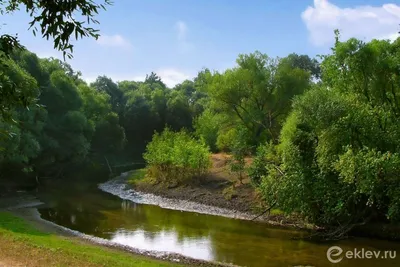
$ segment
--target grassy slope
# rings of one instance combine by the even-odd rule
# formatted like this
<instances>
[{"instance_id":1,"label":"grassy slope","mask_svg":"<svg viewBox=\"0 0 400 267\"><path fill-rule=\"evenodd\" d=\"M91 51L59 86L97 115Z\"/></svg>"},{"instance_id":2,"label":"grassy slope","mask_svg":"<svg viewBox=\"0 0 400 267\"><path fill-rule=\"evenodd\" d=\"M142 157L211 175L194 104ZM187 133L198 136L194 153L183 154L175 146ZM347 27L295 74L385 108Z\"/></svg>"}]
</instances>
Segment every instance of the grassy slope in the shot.
<instances>
[{"instance_id":1,"label":"grassy slope","mask_svg":"<svg viewBox=\"0 0 400 267\"><path fill-rule=\"evenodd\" d=\"M0 266L100 266L140 266L144 267L157 266L182 266L176 264L159 261L141 256L94 245L84 243L76 239L61 237L39 231L27 224L24 220L13 215L7 212L0 212Z\"/></svg>"}]
</instances>

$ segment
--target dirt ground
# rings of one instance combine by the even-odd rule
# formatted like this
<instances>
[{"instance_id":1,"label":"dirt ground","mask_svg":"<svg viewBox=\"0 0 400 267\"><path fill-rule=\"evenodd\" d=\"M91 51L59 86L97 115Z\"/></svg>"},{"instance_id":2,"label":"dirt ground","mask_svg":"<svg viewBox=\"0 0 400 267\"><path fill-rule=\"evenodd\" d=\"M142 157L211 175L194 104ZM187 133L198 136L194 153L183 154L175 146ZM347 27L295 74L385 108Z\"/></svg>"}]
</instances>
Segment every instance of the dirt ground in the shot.
<instances>
[{"instance_id":1,"label":"dirt ground","mask_svg":"<svg viewBox=\"0 0 400 267\"><path fill-rule=\"evenodd\" d=\"M223 153L212 154L212 167L209 174L199 179L188 184L166 189L164 184L153 185L146 183L135 183L135 189L142 192L151 193L169 198L188 200L207 205L230 209L237 211L256 214L263 209L262 203L258 194L250 184L249 178L245 175L243 180L243 184L240 183L236 175L230 172L228 163L231 156ZM251 159L246 159L246 163L250 165Z\"/></svg>"}]
</instances>

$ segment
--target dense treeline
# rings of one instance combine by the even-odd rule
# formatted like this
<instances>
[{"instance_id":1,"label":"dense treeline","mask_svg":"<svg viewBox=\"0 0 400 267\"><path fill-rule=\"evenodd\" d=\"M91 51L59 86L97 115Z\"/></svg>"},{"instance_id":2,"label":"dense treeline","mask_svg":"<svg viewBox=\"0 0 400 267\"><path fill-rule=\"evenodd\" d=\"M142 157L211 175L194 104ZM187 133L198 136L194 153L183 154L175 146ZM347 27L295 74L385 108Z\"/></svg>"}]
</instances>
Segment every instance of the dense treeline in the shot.
<instances>
[{"instance_id":1,"label":"dense treeline","mask_svg":"<svg viewBox=\"0 0 400 267\"><path fill-rule=\"evenodd\" d=\"M1 173L7 176L13 171L24 171L31 176L59 177L72 167L91 162L101 162L105 164L105 158L112 158L116 162L127 162L140 158L146 145L151 139L155 131L160 131L167 125L173 130L192 129L192 119L203 111L204 94L195 89L196 82L186 81L172 89L168 88L154 72L147 76L145 82L123 81L116 83L107 77L101 76L93 83L89 85L81 79L79 72L75 72L68 64L56 59L39 59L36 55L25 50L21 50L12 54L11 58L4 61L1 72L2 84L11 86L15 92L25 96L37 97L37 101L27 107L19 106L2 106L2 111L11 116L12 120L6 116L2 116L0 146L2 150L0 155Z\"/></svg>"},{"instance_id":2,"label":"dense treeline","mask_svg":"<svg viewBox=\"0 0 400 267\"><path fill-rule=\"evenodd\" d=\"M155 73L150 73L143 82L131 81L115 82L103 75L91 84L87 84L68 64L56 59L40 59L25 49L16 52L2 64L0 80L4 88L12 87L17 94L37 97L37 101L26 108L1 103L3 111L11 116L12 122L2 115L1 128L2 133L0 158L2 174L9 177L5 170L22 170L32 177L41 176L59 177L73 166L77 166L90 162L104 162L105 158L113 158L117 161L129 161L142 155L151 167L153 175L162 180L187 180L188 176L198 176L204 173L208 165L208 149L213 152L226 151L233 155L232 171L244 172L244 156L253 157L253 163L247 171L253 185L261 194L268 205L275 206L288 213L296 213L321 226L341 227L336 236L346 232L356 225L371 220L398 222L400 218L400 180L397 175L400 168L400 117L400 39L394 42L374 40L368 43L353 39L340 43L338 35L332 53L322 57L320 62L305 55L291 54L283 58L271 58L259 52L238 56L236 66L223 72L215 72L203 68L193 80L187 80L169 89Z\"/></svg>"},{"instance_id":3,"label":"dense treeline","mask_svg":"<svg viewBox=\"0 0 400 267\"><path fill-rule=\"evenodd\" d=\"M207 93L208 101L204 111L193 122L194 134L208 144L212 151L229 151L233 156L232 170L238 172L240 177L245 168L244 156L253 156L253 163L247 170L253 185L261 194L269 207L277 207L288 214L298 214L310 221L329 230L324 236L330 238L340 238L355 226L372 221L395 223L400 221L400 179L398 175L400 168L400 123L399 119L400 91L400 41L376 40L367 43L354 39L341 43L338 31L332 54L321 57L321 63L308 57L293 54L281 59L272 59L258 52L238 57L236 67L221 73L206 70L200 73L198 79L202 81L199 91Z\"/></svg>"},{"instance_id":4,"label":"dense treeline","mask_svg":"<svg viewBox=\"0 0 400 267\"><path fill-rule=\"evenodd\" d=\"M322 83L294 100L292 111L283 125L278 145L265 148L263 169L264 173L258 183L269 203L275 203L287 212L295 212L300 213L319 225L340 227L332 232L332 236L339 237L356 225L372 220L400 222L400 180L399 176L400 166L400 112L400 38L393 42L374 40L368 43L353 39L341 43L337 38L332 54L324 57L321 65L322 73Z\"/></svg>"}]
</instances>

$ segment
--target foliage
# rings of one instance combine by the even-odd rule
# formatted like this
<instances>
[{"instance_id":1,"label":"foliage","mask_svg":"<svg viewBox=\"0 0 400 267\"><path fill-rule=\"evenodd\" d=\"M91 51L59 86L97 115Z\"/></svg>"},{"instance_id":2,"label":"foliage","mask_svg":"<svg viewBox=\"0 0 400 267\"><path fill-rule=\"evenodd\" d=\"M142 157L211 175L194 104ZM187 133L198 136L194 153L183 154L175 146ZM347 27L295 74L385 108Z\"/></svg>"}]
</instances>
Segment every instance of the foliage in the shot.
<instances>
[{"instance_id":1,"label":"foliage","mask_svg":"<svg viewBox=\"0 0 400 267\"><path fill-rule=\"evenodd\" d=\"M287 57L282 59L283 62L290 65L292 69L298 68L309 72L313 78L317 79L321 78L321 71L319 62L315 59L311 59L308 55L298 55L294 53L292 53L287 56Z\"/></svg>"},{"instance_id":2,"label":"foliage","mask_svg":"<svg viewBox=\"0 0 400 267\"><path fill-rule=\"evenodd\" d=\"M138 181L143 179L146 175L146 171L147 172L145 168L141 169L138 169L134 170L129 174L129 178L128 179L130 183L134 184Z\"/></svg>"},{"instance_id":3,"label":"foliage","mask_svg":"<svg viewBox=\"0 0 400 267\"><path fill-rule=\"evenodd\" d=\"M206 72L202 73L203 88L209 94L211 102L211 108L220 113L226 114L230 122L235 122L246 128L253 146L257 145L261 142L268 140L276 140L280 127L281 123L290 109L290 102L293 96L300 94L309 88L310 84L310 73L291 64L291 61L285 60L277 60L270 58L266 55L256 51L255 53L244 55L239 55L237 62L237 67L227 70L223 73L214 73ZM230 130L226 130L220 134L225 134Z\"/></svg>"},{"instance_id":4,"label":"foliage","mask_svg":"<svg viewBox=\"0 0 400 267\"><path fill-rule=\"evenodd\" d=\"M0 14L11 14L23 7L32 19L29 24L32 29L34 35L40 31L42 37L47 39L52 38L54 41L54 48L63 52L64 57L72 58L73 46L70 41L74 35L76 40L80 38L89 37L98 38L98 31L89 25L99 23L95 18L100 9L105 9L105 6L111 4L110 0L105 0L103 4L99 4L92 1L56 1L38 0L34 1L22 0L9 0L0 2ZM1 86L0 97L0 109L3 120L12 121L11 116L11 109L19 107L27 107L35 102L37 96L37 92L32 92L32 86L21 86L21 81L5 74L8 72L14 73L15 69L9 59L14 52L20 52L23 48L16 37L8 34L4 34L0 36L0 82ZM79 21L75 18L84 19Z\"/></svg>"},{"instance_id":5,"label":"foliage","mask_svg":"<svg viewBox=\"0 0 400 267\"><path fill-rule=\"evenodd\" d=\"M247 132L245 128L239 128L236 133L235 138L233 141L231 148L232 155L232 159L229 164L231 172L235 173L237 176L238 180L242 185L246 169L245 168L245 157L248 153L249 148L247 142L246 143Z\"/></svg>"},{"instance_id":6,"label":"foliage","mask_svg":"<svg viewBox=\"0 0 400 267\"><path fill-rule=\"evenodd\" d=\"M250 178L250 180L253 186L258 187L261 185L262 178L268 174L268 170L270 165L279 163L279 157L277 157L276 152L275 145L271 142L257 147L256 155L254 156L252 164L248 168L247 172Z\"/></svg>"},{"instance_id":7,"label":"foliage","mask_svg":"<svg viewBox=\"0 0 400 267\"><path fill-rule=\"evenodd\" d=\"M23 107L28 107L32 102L38 95L37 82L25 71L20 67L13 61L9 59L5 60L0 58L0 82L1 86L0 93L0 110L2 119L8 121L12 121L12 111L16 105Z\"/></svg>"},{"instance_id":8,"label":"foliage","mask_svg":"<svg viewBox=\"0 0 400 267\"><path fill-rule=\"evenodd\" d=\"M297 212L308 218L313 222L323 226L340 226L342 231L335 231L339 235L345 233L355 225L372 219L399 222L398 206L400 199L400 181L396 175L400 168L399 156L400 140L400 119L398 111L399 79L396 63L399 59L400 39L394 42L373 40L369 44L353 39L346 42L336 42L332 55L326 56L322 64L322 74L323 82L320 88L315 88L295 100L292 112L286 121L281 133L280 142L273 157L279 159L262 169L260 186L267 201L271 203L277 201L278 207L286 212ZM257 171L253 177L259 181L259 175Z\"/></svg>"},{"instance_id":9,"label":"foliage","mask_svg":"<svg viewBox=\"0 0 400 267\"><path fill-rule=\"evenodd\" d=\"M2 105L2 109L10 113L15 122L4 120L0 121L2 134L9 133L10 137L1 136L0 145L3 149L0 155L0 169L8 170L17 167L30 171L35 175L58 176L69 166L84 163L92 152L103 153L114 153L121 150L125 140L124 130L118 123L118 116L112 112L108 95L98 92L79 79L69 65L58 60L50 59L40 59L35 55L27 51L21 51L13 55L13 60L9 59L8 67L3 76L3 84L7 84L8 80L12 82L20 88L24 90L23 96L30 91L38 96L37 105L29 105L28 109Z\"/></svg>"},{"instance_id":10,"label":"foliage","mask_svg":"<svg viewBox=\"0 0 400 267\"><path fill-rule=\"evenodd\" d=\"M210 147L211 151L216 152L217 150L217 143L218 133L222 123L223 119L221 114L217 114L208 109L199 116L194 120L194 127L196 136L203 140L206 144Z\"/></svg>"},{"instance_id":11,"label":"foliage","mask_svg":"<svg viewBox=\"0 0 400 267\"><path fill-rule=\"evenodd\" d=\"M171 185L184 182L195 177L200 177L206 173L210 166L210 154L206 144L195 139L185 131L175 132L171 131L168 127L161 133L155 133L151 142L147 145L145 154L143 156L147 163L149 172L148 175L154 178L159 182L165 183Z\"/></svg>"},{"instance_id":12,"label":"foliage","mask_svg":"<svg viewBox=\"0 0 400 267\"><path fill-rule=\"evenodd\" d=\"M6 1L2 1L0 11L2 14L6 13L11 14L20 9L21 4L32 19L29 23L34 35L39 31L44 39L54 38L54 48L64 52L64 56L72 57L73 46L70 42L72 35L76 38L91 37L98 38L98 30L90 27L90 23L95 24L100 24L95 18L101 8L105 10L105 6L111 4L110 0L105 0L103 4L98 4L92 1L61 1L51 2L44 0L29 1L27 0L10 0ZM7 41L7 46L3 45L1 51L6 54L16 45ZM0 37L0 41L4 38L10 40L10 36L6 35ZM81 21L77 21L76 17L80 17ZM38 30L37 26L41 27ZM66 52L69 50L71 53Z\"/></svg>"},{"instance_id":13,"label":"foliage","mask_svg":"<svg viewBox=\"0 0 400 267\"><path fill-rule=\"evenodd\" d=\"M395 222L399 221L400 182L395 174L399 171L400 125L400 39L393 42L375 40L367 43L354 39L340 43L338 34L331 54L323 56L321 63L305 55L290 54L286 57L273 59L259 52L239 56L235 67L220 73L203 68L193 80L187 80L169 89L156 73L147 74L145 81L115 81L105 76L100 76L90 85L81 79L81 74L66 63L55 59L42 59L23 49L11 51L8 58L3 58L0 70L1 93L0 106L3 115L0 121L0 167L1 171L17 168L32 172L32 175L57 177L72 166L83 164L97 157L112 156L131 159L142 154L148 165L148 176L168 185L175 185L206 173L210 165L209 152L227 151L232 154L231 170L241 181L247 171L253 185L259 189L265 201L287 213L297 213L322 226L342 226L347 228L370 219ZM250 168L245 168L245 156L252 156L256 152Z\"/></svg>"},{"instance_id":14,"label":"foliage","mask_svg":"<svg viewBox=\"0 0 400 267\"><path fill-rule=\"evenodd\" d=\"M230 200L235 197L237 196L235 190L234 186L232 185L233 186L229 186L223 189L222 193L225 199Z\"/></svg>"}]
</instances>

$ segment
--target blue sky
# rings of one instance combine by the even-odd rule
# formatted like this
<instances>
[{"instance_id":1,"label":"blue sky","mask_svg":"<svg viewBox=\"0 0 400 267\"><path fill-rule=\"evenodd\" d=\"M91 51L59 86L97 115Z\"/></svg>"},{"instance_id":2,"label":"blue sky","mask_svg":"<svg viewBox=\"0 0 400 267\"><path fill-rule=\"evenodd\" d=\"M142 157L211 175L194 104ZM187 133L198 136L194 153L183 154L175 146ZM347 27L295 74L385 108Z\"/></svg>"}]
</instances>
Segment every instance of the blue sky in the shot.
<instances>
[{"instance_id":1,"label":"blue sky","mask_svg":"<svg viewBox=\"0 0 400 267\"><path fill-rule=\"evenodd\" d=\"M100 14L98 19L101 23L99 27L102 35L99 40L81 40L76 43L74 55L74 59L68 61L76 70L80 70L86 80L92 81L99 75L106 75L116 80L140 80L152 71L156 71L170 87L187 78L192 78L203 67L221 71L234 65L238 54L251 52L258 50L272 57L282 57L292 52L314 56L318 54L328 53L333 41L333 29L340 28L344 40L352 36L367 40L374 38L394 39L398 35L400 20L400 0L376 0L255 0L145 0L114 0L114 4ZM34 36L28 30L29 16L22 11L2 19L6 25L0 30L12 34L17 33L22 43L29 49L42 57L52 56L61 58L61 54L53 49L51 42Z\"/></svg>"}]
</instances>

